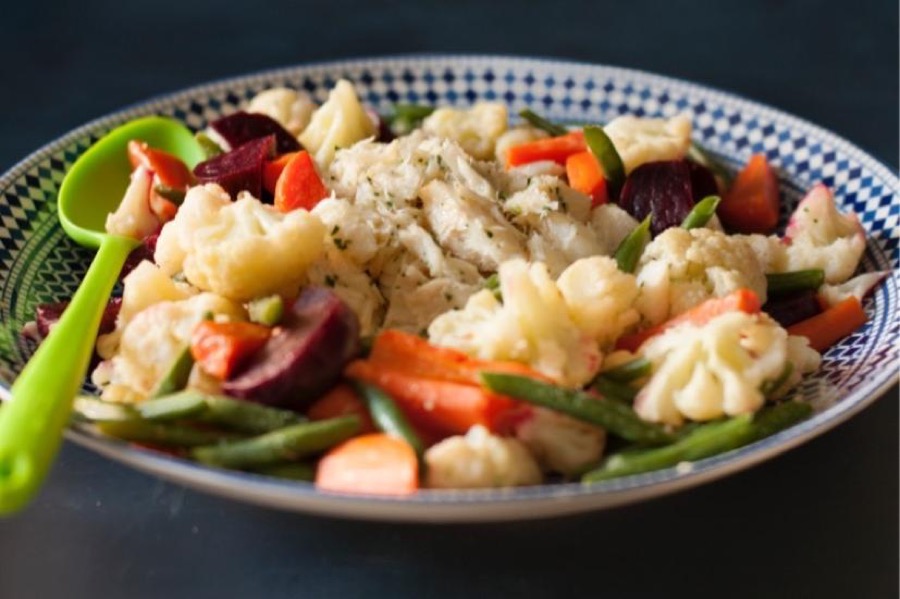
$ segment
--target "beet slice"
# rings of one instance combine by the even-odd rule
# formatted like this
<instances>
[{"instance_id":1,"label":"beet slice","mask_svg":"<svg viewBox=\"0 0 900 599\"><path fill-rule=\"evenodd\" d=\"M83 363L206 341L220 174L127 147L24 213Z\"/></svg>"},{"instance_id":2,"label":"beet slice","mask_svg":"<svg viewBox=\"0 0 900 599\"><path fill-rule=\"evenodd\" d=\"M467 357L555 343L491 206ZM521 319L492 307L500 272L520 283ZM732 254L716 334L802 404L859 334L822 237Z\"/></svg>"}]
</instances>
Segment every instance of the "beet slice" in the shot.
<instances>
[{"instance_id":1,"label":"beet slice","mask_svg":"<svg viewBox=\"0 0 900 599\"><path fill-rule=\"evenodd\" d=\"M358 354L359 348L359 323L355 314L337 295L325 288L311 287L303 291L286 315L279 330L270 339L233 378L223 383L222 390L228 395L260 403L301 411L338 381L346 363Z\"/></svg>"},{"instance_id":2,"label":"beet slice","mask_svg":"<svg viewBox=\"0 0 900 599\"><path fill-rule=\"evenodd\" d=\"M144 260L154 262L154 256L156 243L160 234L156 233L144 238L139 246L130 252L120 272L119 279L121 280L126 276Z\"/></svg>"},{"instance_id":3,"label":"beet slice","mask_svg":"<svg viewBox=\"0 0 900 599\"><path fill-rule=\"evenodd\" d=\"M279 123L267 115L238 111L211 122L209 126L226 141L233 150L251 141L271 135L275 136L277 154L293 152L303 148L296 138Z\"/></svg>"},{"instance_id":4,"label":"beet slice","mask_svg":"<svg viewBox=\"0 0 900 599\"><path fill-rule=\"evenodd\" d=\"M689 160L687 161L690 171L693 202L696 203L709 196L714 195L721 195L714 175L710 169L698 163Z\"/></svg>"},{"instance_id":5,"label":"beet slice","mask_svg":"<svg viewBox=\"0 0 900 599\"><path fill-rule=\"evenodd\" d=\"M251 141L231 151L214 157L197 165L194 170L194 174L200 183L217 183L234 198L238 192L245 190L251 193L255 198L260 198L262 187L262 174L264 163L275 156L275 135L271 135Z\"/></svg>"},{"instance_id":6,"label":"beet slice","mask_svg":"<svg viewBox=\"0 0 900 599\"><path fill-rule=\"evenodd\" d=\"M806 290L769 298L762 309L782 326L786 327L816 315L822 311L817 295L817 290Z\"/></svg>"},{"instance_id":7,"label":"beet slice","mask_svg":"<svg viewBox=\"0 0 900 599\"><path fill-rule=\"evenodd\" d=\"M671 226L679 226L694 205L694 196L692 188L691 169L687 160L647 162L630 173L623 186L618 205L638 221L643 220L647 215L652 213L651 232L655 236Z\"/></svg>"},{"instance_id":8,"label":"beet slice","mask_svg":"<svg viewBox=\"0 0 900 599\"><path fill-rule=\"evenodd\" d=\"M46 338L49 333L52 326L58 322L69 303L68 299L67 301L39 304L35 310L35 318L38 332L41 338ZM104 310L97 335L111 333L115 328L115 324L121 305L121 297L114 297L109 300Z\"/></svg>"}]
</instances>

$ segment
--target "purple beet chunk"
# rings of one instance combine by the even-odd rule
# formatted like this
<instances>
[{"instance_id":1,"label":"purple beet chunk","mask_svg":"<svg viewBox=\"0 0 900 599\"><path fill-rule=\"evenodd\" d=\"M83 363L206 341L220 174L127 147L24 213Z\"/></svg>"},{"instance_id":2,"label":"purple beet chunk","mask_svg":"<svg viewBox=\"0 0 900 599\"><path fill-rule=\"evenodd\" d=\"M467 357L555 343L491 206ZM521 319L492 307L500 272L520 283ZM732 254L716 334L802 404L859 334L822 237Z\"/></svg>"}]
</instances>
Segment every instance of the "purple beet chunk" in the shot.
<instances>
[{"instance_id":1,"label":"purple beet chunk","mask_svg":"<svg viewBox=\"0 0 900 599\"><path fill-rule=\"evenodd\" d=\"M228 395L260 403L301 411L337 382L346 363L359 353L359 322L354 312L334 293L324 288L307 288L293 305L282 323L282 327L234 378L223 383L222 390Z\"/></svg>"},{"instance_id":2,"label":"purple beet chunk","mask_svg":"<svg viewBox=\"0 0 900 599\"><path fill-rule=\"evenodd\" d=\"M292 152L302 149L301 145L296 138L276 121L268 116L261 114L239 111L218 119L210 123L210 127L226 141L231 148L237 148L251 141L271 135L275 136L277 154Z\"/></svg>"},{"instance_id":3,"label":"purple beet chunk","mask_svg":"<svg viewBox=\"0 0 900 599\"><path fill-rule=\"evenodd\" d=\"M69 300L65 301L43 304L39 304L36 308L35 318L39 335L43 338L47 337L50 331L52 326L58 322L69 303ZM98 334L108 334L114 330L117 316L121 307L121 298L115 297L110 299L105 308L101 320Z\"/></svg>"},{"instance_id":4,"label":"purple beet chunk","mask_svg":"<svg viewBox=\"0 0 900 599\"><path fill-rule=\"evenodd\" d=\"M245 190L251 193L255 198L260 198L262 186L262 175L264 163L275 156L275 135L269 136L251 141L235 149L200 163L194 168L194 174L200 183L216 183L221 186L234 198L239 191Z\"/></svg>"},{"instance_id":5,"label":"purple beet chunk","mask_svg":"<svg viewBox=\"0 0 900 599\"><path fill-rule=\"evenodd\" d=\"M693 202L696 203L709 196L714 195L720 195L719 189L714 175L708 168L693 161L687 161L690 170Z\"/></svg>"},{"instance_id":6,"label":"purple beet chunk","mask_svg":"<svg viewBox=\"0 0 900 599\"><path fill-rule=\"evenodd\" d=\"M156 244L159 234L157 233L145 237L140 245L130 252L120 272L119 278L122 279L126 276L144 260L154 262L154 256Z\"/></svg>"},{"instance_id":7,"label":"purple beet chunk","mask_svg":"<svg viewBox=\"0 0 900 599\"><path fill-rule=\"evenodd\" d=\"M786 327L816 315L822 311L817 296L817 292L813 290L806 290L769 298L762 309L784 327Z\"/></svg>"},{"instance_id":8,"label":"purple beet chunk","mask_svg":"<svg viewBox=\"0 0 900 599\"><path fill-rule=\"evenodd\" d=\"M686 160L647 162L630 173L621 191L619 202L619 206L640 222L648 215L652 213L651 232L655 236L671 226L679 226L694 205L691 177L691 170Z\"/></svg>"}]
</instances>

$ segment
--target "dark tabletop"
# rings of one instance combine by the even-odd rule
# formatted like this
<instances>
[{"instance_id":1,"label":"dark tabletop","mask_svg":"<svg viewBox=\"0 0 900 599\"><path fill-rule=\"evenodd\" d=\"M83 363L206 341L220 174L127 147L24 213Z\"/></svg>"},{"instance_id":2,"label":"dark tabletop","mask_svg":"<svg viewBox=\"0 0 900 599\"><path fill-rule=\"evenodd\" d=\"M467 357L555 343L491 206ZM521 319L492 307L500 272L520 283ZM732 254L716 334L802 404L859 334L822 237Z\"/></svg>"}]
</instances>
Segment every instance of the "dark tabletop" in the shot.
<instances>
[{"instance_id":1,"label":"dark tabletop","mask_svg":"<svg viewBox=\"0 0 900 599\"><path fill-rule=\"evenodd\" d=\"M33 505L16 518L0 522L0 597L161 597L554 596L665 597L897 597L898 590L898 394L896 385L886 396L839 428L763 465L697 489L624 508L553 520L487 525L430 526L358 523L276 512L190 491L129 469L67 443L45 489ZM532 6L523 2L394 2L240 3L230 0L158 0L140 3L86 0L4 3L0 17L0 171L69 129L117 108L188 85L255 70L329 58L414 52L464 51L562 57L637 68L704 83L775 106L833 130L898 169L898 8L896 0L736 2L710 12L711 2L569 0Z\"/></svg>"}]
</instances>

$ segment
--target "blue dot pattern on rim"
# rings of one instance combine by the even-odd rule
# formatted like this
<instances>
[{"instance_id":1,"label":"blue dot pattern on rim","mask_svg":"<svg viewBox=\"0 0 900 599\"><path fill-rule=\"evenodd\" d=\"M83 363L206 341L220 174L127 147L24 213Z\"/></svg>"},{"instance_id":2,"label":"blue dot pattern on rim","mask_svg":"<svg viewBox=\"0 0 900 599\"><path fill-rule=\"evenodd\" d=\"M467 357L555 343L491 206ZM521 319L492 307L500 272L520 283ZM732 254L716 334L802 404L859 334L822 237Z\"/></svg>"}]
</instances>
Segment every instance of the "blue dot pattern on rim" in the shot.
<instances>
[{"instance_id":1,"label":"blue dot pattern on rim","mask_svg":"<svg viewBox=\"0 0 900 599\"><path fill-rule=\"evenodd\" d=\"M900 320L898 305L898 240L900 236L900 184L893 173L853 145L812 124L740 98L677 80L624 69L548 60L467 56L433 56L353 60L280 69L203 85L152 100L89 123L33 153L0 178L0 359L0 385L8 389L35 346L19 333L38 303L66 299L75 291L91 255L68 239L56 221L55 198L62 177L74 160L106 131L125 120L147 114L169 115L198 130L212 119L238 109L257 92L276 85L305 89L320 103L338 78L352 79L363 101L382 112L398 101L463 106L482 100L505 101L513 112L528 106L555 120L573 122L605 122L619 115L668 116L683 112L692 118L694 139L734 169L755 153L764 153L781 174L785 216L806 189L820 180L833 189L841 208L856 211L869 236L862 271L889 270L891 274L866 304L870 319L866 326L826 353L822 369L802 383L795 394L814 401L818 414L812 419L757 444L694 464L694 472L713 469L758 450L833 424L844 413L853 411L896 377ZM472 501L562 497L646 486L686 475L671 469L607 482L588 489L576 484L519 489L512 493L498 490L421 494L413 501ZM85 392L96 390L86 381Z\"/></svg>"}]
</instances>

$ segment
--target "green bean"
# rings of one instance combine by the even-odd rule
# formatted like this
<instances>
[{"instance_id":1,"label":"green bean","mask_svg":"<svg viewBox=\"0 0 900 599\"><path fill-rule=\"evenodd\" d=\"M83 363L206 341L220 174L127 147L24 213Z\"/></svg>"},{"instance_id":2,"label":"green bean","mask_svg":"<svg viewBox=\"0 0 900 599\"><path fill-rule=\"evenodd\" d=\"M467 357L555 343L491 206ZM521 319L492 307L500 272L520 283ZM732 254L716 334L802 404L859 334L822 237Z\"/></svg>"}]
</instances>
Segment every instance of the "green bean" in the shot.
<instances>
[{"instance_id":1,"label":"green bean","mask_svg":"<svg viewBox=\"0 0 900 599\"><path fill-rule=\"evenodd\" d=\"M73 408L74 414L82 419L93 422L128 421L140 419L140 415L129 405L104 401L94 396L79 396L74 399Z\"/></svg>"},{"instance_id":2,"label":"green bean","mask_svg":"<svg viewBox=\"0 0 900 599\"><path fill-rule=\"evenodd\" d=\"M542 117L529 109L524 109L519 112L519 115L533 126L546 132L552 136L561 136L568 133L568 128L556 124Z\"/></svg>"},{"instance_id":3,"label":"green bean","mask_svg":"<svg viewBox=\"0 0 900 599\"><path fill-rule=\"evenodd\" d=\"M132 442L147 443L178 447L187 447L204 446L234 438L234 435L208 430L203 430L171 423L158 423L138 420L130 421L109 421L96 423L97 428L105 434Z\"/></svg>"},{"instance_id":4,"label":"green bean","mask_svg":"<svg viewBox=\"0 0 900 599\"><path fill-rule=\"evenodd\" d=\"M821 269L809 269L780 273L774 273L766 274L768 295L776 295L807 290L816 290L824 284L824 271Z\"/></svg>"},{"instance_id":5,"label":"green bean","mask_svg":"<svg viewBox=\"0 0 900 599\"><path fill-rule=\"evenodd\" d=\"M159 397L135 405L135 409L144 420L159 421L185 419L196 416L205 411L207 407L202 394L192 391L184 391Z\"/></svg>"},{"instance_id":6,"label":"green bean","mask_svg":"<svg viewBox=\"0 0 900 599\"><path fill-rule=\"evenodd\" d=\"M645 247L651 238L650 229L652 214L650 214L627 236L621 241L613 256L622 272L630 273L634 272Z\"/></svg>"},{"instance_id":7,"label":"green bean","mask_svg":"<svg viewBox=\"0 0 900 599\"><path fill-rule=\"evenodd\" d=\"M721 200L720 196L714 195L710 195L695 204L681 224L682 229L690 229L704 227L715 214L716 209Z\"/></svg>"},{"instance_id":8,"label":"green bean","mask_svg":"<svg viewBox=\"0 0 900 599\"><path fill-rule=\"evenodd\" d=\"M566 389L553 385L540 382L532 378L506 374L482 372L481 377L482 381L490 390L513 397L517 399L551 409L602 427L611 433L630 441L651 444L660 444L672 441L673 437L658 425L641 420L629 406L613 401L603 400L581 391Z\"/></svg>"},{"instance_id":9,"label":"green bean","mask_svg":"<svg viewBox=\"0 0 900 599\"><path fill-rule=\"evenodd\" d=\"M760 391L764 397L769 397L784 385L790 377L793 372L794 368L793 362L788 361L785 365L780 374L774 379L764 381L760 386Z\"/></svg>"},{"instance_id":10,"label":"green bean","mask_svg":"<svg viewBox=\"0 0 900 599\"><path fill-rule=\"evenodd\" d=\"M586 126L583 130L586 143L591 152L599 161L608 185L611 198L617 198L626 178L624 165L614 145L601 126Z\"/></svg>"},{"instance_id":11,"label":"green bean","mask_svg":"<svg viewBox=\"0 0 900 599\"><path fill-rule=\"evenodd\" d=\"M222 154L225 151L203 131L195 133L195 138L204 154L206 159L209 159Z\"/></svg>"},{"instance_id":12,"label":"green bean","mask_svg":"<svg viewBox=\"0 0 900 599\"><path fill-rule=\"evenodd\" d=\"M166 373L150 396L152 398L159 397L173 393L184 388L187 382L194 364L194 359L189 346L185 346L178 354Z\"/></svg>"},{"instance_id":13,"label":"green bean","mask_svg":"<svg viewBox=\"0 0 900 599\"><path fill-rule=\"evenodd\" d=\"M419 437L393 399L380 389L376 387L356 380L353 387L363 396L375 426L383 432L401 439L407 442L421 459L424 454L424 445Z\"/></svg>"},{"instance_id":14,"label":"green bean","mask_svg":"<svg viewBox=\"0 0 900 599\"><path fill-rule=\"evenodd\" d=\"M251 321L260 324L271 327L276 325L281 321L284 310L284 303L282 298L278 294L255 299L249 302L248 307L248 313Z\"/></svg>"},{"instance_id":15,"label":"green bean","mask_svg":"<svg viewBox=\"0 0 900 599\"><path fill-rule=\"evenodd\" d=\"M645 358L639 357L609 369L601 371L600 375L610 380L621 383L628 383L649 375L652 370L652 363Z\"/></svg>"},{"instance_id":16,"label":"green bean","mask_svg":"<svg viewBox=\"0 0 900 599\"><path fill-rule=\"evenodd\" d=\"M218 395L205 395L204 400L207 409L199 417L200 421L221 426L244 433L255 434L262 434L306 421L305 417L293 411L271 407L244 400Z\"/></svg>"},{"instance_id":17,"label":"green bean","mask_svg":"<svg viewBox=\"0 0 900 599\"><path fill-rule=\"evenodd\" d=\"M215 445L209 445L192 449L191 456L201 463L226 468L256 468L281 462L295 460L324 451L353 436L359 431L361 424L359 418L354 415L298 424L279 429L259 436Z\"/></svg>"},{"instance_id":18,"label":"green bean","mask_svg":"<svg viewBox=\"0 0 900 599\"><path fill-rule=\"evenodd\" d=\"M635 389L626 383L618 382L606 377L602 372L594 380L591 385L599 394L605 398L628 404L632 404L637 393Z\"/></svg>"},{"instance_id":19,"label":"green bean","mask_svg":"<svg viewBox=\"0 0 900 599\"><path fill-rule=\"evenodd\" d=\"M435 110L434 106L411 104L398 104L393 107L393 112L387 119L391 129L395 135L405 135L414 129L427 117Z\"/></svg>"},{"instance_id":20,"label":"green bean","mask_svg":"<svg viewBox=\"0 0 900 599\"><path fill-rule=\"evenodd\" d=\"M315 467L311 464L304 462L286 462L284 463L278 463L251 470L251 472L264 475L291 480L306 481L310 482L314 480L315 476Z\"/></svg>"},{"instance_id":21,"label":"green bean","mask_svg":"<svg viewBox=\"0 0 900 599\"><path fill-rule=\"evenodd\" d=\"M759 411L754 417L753 426L750 442L754 442L770 436L808 418L813 412L812 406L805 402L792 400L783 402Z\"/></svg>"},{"instance_id":22,"label":"green bean","mask_svg":"<svg viewBox=\"0 0 900 599\"><path fill-rule=\"evenodd\" d=\"M160 183L154 186L154 192L160 196L168 200L176 205L181 205L183 202L186 195L186 190L168 186Z\"/></svg>"}]
</instances>

